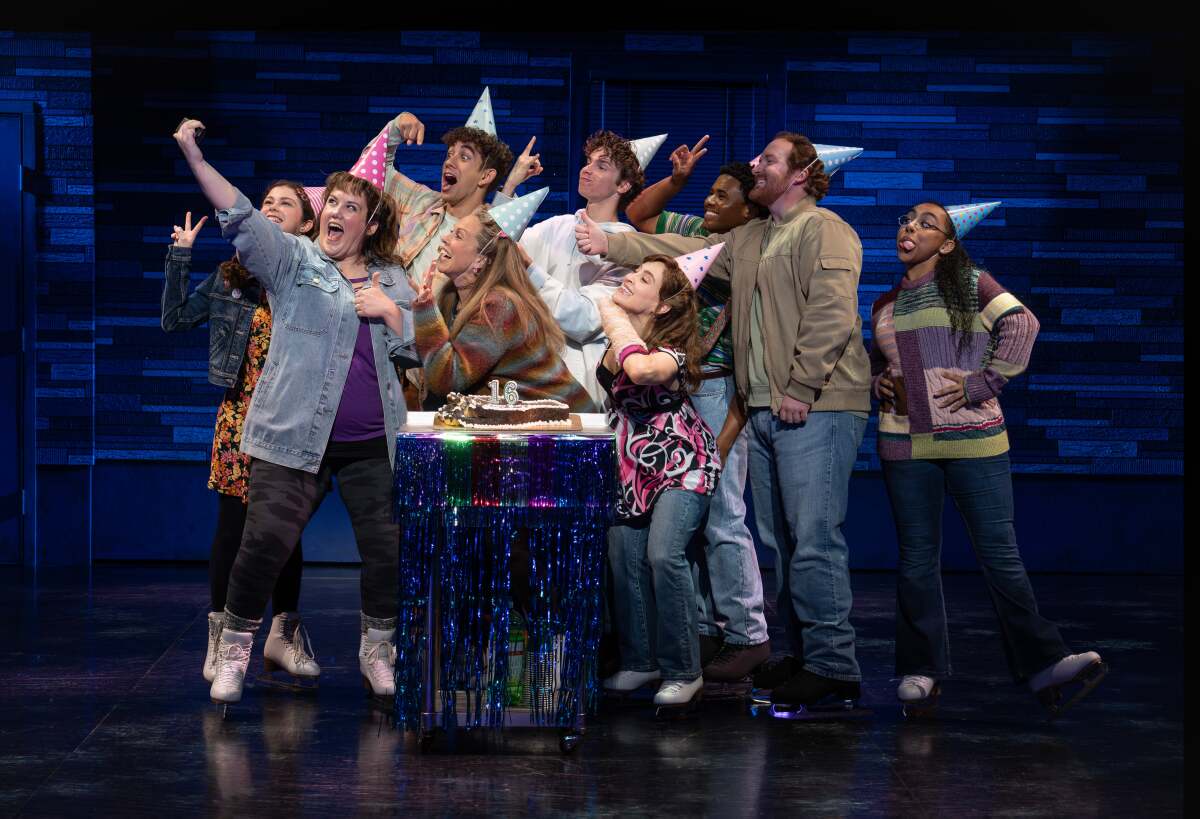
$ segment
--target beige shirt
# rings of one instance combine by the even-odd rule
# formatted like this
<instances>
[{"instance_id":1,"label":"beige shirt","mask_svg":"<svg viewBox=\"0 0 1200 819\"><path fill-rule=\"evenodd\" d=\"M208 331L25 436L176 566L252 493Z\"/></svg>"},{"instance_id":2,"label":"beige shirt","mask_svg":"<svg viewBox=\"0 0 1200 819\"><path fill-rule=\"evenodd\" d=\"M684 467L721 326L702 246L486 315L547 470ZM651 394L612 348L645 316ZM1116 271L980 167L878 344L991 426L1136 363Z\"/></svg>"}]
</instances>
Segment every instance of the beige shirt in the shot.
<instances>
[{"instance_id":1,"label":"beige shirt","mask_svg":"<svg viewBox=\"0 0 1200 819\"><path fill-rule=\"evenodd\" d=\"M731 281L731 318L734 346L735 380L742 399L750 398L752 310L756 292L762 308L762 358L770 390L770 408L777 413L785 395L812 405L812 411L870 411L870 371L858 308L857 289L863 255L858 234L835 213L819 206L807 197L768 230L768 220L759 218L724 234L695 237L633 233L609 235L607 259L632 268L653 252L679 255L725 241L725 246L707 274Z\"/></svg>"}]
</instances>

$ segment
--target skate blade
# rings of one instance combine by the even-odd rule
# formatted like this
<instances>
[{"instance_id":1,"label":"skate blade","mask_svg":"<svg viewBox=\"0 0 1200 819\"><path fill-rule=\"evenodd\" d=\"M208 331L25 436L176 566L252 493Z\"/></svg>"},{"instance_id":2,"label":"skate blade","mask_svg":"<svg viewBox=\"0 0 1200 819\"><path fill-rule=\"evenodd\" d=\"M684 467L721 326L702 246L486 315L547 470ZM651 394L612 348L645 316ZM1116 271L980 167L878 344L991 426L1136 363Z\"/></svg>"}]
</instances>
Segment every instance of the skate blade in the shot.
<instances>
[{"instance_id":1,"label":"skate blade","mask_svg":"<svg viewBox=\"0 0 1200 819\"><path fill-rule=\"evenodd\" d=\"M275 671L265 671L258 675L257 680L258 684L267 689L282 690L305 693L317 692L319 685L319 678L298 676L282 670Z\"/></svg>"},{"instance_id":2,"label":"skate blade","mask_svg":"<svg viewBox=\"0 0 1200 819\"><path fill-rule=\"evenodd\" d=\"M395 694L380 694L375 692L368 679L363 676L362 680L369 706L373 710L384 712L390 714L394 712L395 706Z\"/></svg>"},{"instance_id":3,"label":"skate blade","mask_svg":"<svg viewBox=\"0 0 1200 819\"><path fill-rule=\"evenodd\" d=\"M787 720L818 720L863 718L871 716L873 712L868 709L859 708L858 699L830 698L811 705L780 703L771 703L768 710L761 708L773 718Z\"/></svg>"},{"instance_id":4,"label":"skate blade","mask_svg":"<svg viewBox=\"0 0 1200 819\"><path fill-rule=\"evenodd\" d=\"M1091 664L1083 669L1071 680L1047 691L1040 692L1037 697L1049 711L1048 720L1053 721L1062 714L1092 692L1107 675L1109 671L1109 667L1107 663L1100 661ZM1078 683L1081 687L1068 699L1063 703L1063 689Z\"/></svg>"},{"instance_id":5,"label":"skate blade","mask_svg":"<svg viewBox=\"0 0 1200 819\"><path fill-rule=\"evenodd\" d=\"M237 703L222 701L210 697L211 701L213 704L213 710L219 717L222 722L228 719L230 715L230 706Z\"/></svg>"}]
</instances>

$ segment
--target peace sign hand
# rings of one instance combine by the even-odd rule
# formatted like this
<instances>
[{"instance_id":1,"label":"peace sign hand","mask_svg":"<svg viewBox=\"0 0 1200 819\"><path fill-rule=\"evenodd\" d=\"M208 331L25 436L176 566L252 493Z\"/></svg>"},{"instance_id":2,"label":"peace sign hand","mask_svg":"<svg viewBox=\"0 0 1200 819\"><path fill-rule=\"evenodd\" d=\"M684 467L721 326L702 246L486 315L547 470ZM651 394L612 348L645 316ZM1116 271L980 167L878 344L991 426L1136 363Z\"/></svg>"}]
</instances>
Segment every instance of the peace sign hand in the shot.
<instances>
[{"instance_id":1,"label":"peace sign hand","mask_svg":"<svg viewBox=\"0 0 1200 819\"><path fill-rule=\"evenodd\" d=\"M436 262L431 262L430 266L420 282L409 275L409 283L415 293L412 303L413 307L423 307L433 303L433 282L436 271Z\"/></svg>"},{"instance_id":2,"label":"peace sign hand","mask_svg":"<svg viewBox=\"0 0 1200 819\"><path fill-rule=\"evenodd\" d=\"M191 221L192 216L190 211L185 214L185 225L182 227L175 225L172 235L174 246L184 248L191 248L198 233L207 219L207 215L202 217L198 223L193 227Z\"/></svg>"},{"instance_id":3,"label":"peace sign hand","mask_svg":"<svg viewBox=\"0 0 1200 819\"><path fill-rule=\"evenodd\" d=\"M672 177L676 182L685 183L692 173L697 162L707 151L706 144L710 137L706 133L690 150L685 144L678 147L671 153L670 158L672 165Z\"/></svg>"}]
</instances>

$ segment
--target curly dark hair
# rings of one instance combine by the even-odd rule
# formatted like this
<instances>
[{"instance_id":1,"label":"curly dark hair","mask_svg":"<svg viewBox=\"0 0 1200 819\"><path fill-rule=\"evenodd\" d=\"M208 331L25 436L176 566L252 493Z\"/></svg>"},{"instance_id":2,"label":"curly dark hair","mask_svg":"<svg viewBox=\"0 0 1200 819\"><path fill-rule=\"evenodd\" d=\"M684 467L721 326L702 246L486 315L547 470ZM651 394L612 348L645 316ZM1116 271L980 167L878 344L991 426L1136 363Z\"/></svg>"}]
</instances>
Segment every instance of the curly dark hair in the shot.
<instances>
[{"instance_id":1,"label":"curly dark hair","mask_svg":"<svg viewBox=\"0 0 1200 819\"><path fill-rule=\"evenodd\" d=\"M829 176L825 172L823 163L817 156L817 152L810 140L805 136L796 132L780 131L775 135L774 139L785 139L793 145L788 158L789 170L794 171L804 168L812 163L805 185L806 190L818 201L827 194L830 184Z\"/></svg>"},{"instance_id":2,"label":"curly dark hair","mask_svg":"<svg viewBox=\"0 0 1200 819\"><path fill-rule=\"evenodd\" d=\"M442 143L449 147L461 142L472 147L480 154L483 170L495 169L496 175L486 191L489 196L502 185L514 161L514 156L508 145L494 136L478 128L462 126L452 129L441 136Z\"/></svg>"},{"instance_id":3,"label":"curly dark hair","mask_svg":"<svg viewBox=\"0 0 1200 819\"><path fill-rule=\"evenodd\" d=\"M754 188L755 180L749 163L743 162L734 162L723 165L719 170L718 175L727 175L733 178L739 183L744 201L748 208L752 219L764 217L769 213L768 209L759 203L752 201L749 197L750 191Z\"/></svg>"},{"instance_id":4,"label":"curly dark hair","mask_svg":"<svg viewBox=\"0 0 1200 819\"><path fill-rule=\"evenodd\" d=\"M943 204L933 201L927 201L919 204L933 205L942 211L943 226L947 233L947 239L955 242L954 249L949 253L939 256L935 266L935 279L939 293L950 316L952 333L957 336L957 342L960 349L968 342L975 317L979 309L977 288L974 284L980 269L972 260L962 241L958 238L955 226Z\"/></svg>"},{"instance_id":5,"label":"curly dark hair","mask_svg":"<svg viewBox=\"0 0 1200 819\"><path fill-rule=\"evenodd\" d=\"M266 186L260 201L265 200L272 190L278 187L286 187L292 190L297 196L302 212L303 219L311 222L312 226L304 235L310 239L315 240L319 230L316 214L302 184L294 180L277 179ZM227 288L243 288L254 278L253 274L240 263L236 256L221 263L218 267Z\"/></svg>"},{"instance_id":6,"label":"curly dark hair","mask_svg":"<svg viewBox=\"0 0 1200 819\"><path fill-rule=\"evenodd\" d=\"M618 206L622 211L640 194L645 185L645 175L628 141L623 137L609 130L600 130L591 135L585 143L583 150L583 162L586 166L592 153L598 149L604 149L619 169L618 182L630 182L630 189L619 197Z\"/></svg>"}]
</instances>

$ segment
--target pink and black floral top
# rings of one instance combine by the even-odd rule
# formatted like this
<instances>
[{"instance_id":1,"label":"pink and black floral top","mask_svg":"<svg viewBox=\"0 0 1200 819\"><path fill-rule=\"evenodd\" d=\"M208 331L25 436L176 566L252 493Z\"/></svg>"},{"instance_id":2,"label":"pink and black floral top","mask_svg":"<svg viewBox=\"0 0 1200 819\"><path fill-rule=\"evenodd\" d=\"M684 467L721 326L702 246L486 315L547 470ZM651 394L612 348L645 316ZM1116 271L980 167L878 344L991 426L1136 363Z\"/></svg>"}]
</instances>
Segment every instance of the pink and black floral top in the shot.
<instances>
[{"instance_id":1,"label":"pink and black floral top","mask_svg":"<svg viewBox=\"0 0 1200 819\"><path fill-rule=\"evenodd\" d=\"M597 367L597 380L610 397L609 424L616 432L621 489L616 512L619 519L634 518L649 513L660 494L666 489L681 489L708 495L715 489L721 467L715 437L694 408L683 385L671 390L668 385L637 385L622 369L614 375L603 365ZM675 359L681 375L685 367L685 353L674 349L659 347L654 352L666 352Z\"/></svg>"}]
</instances>

